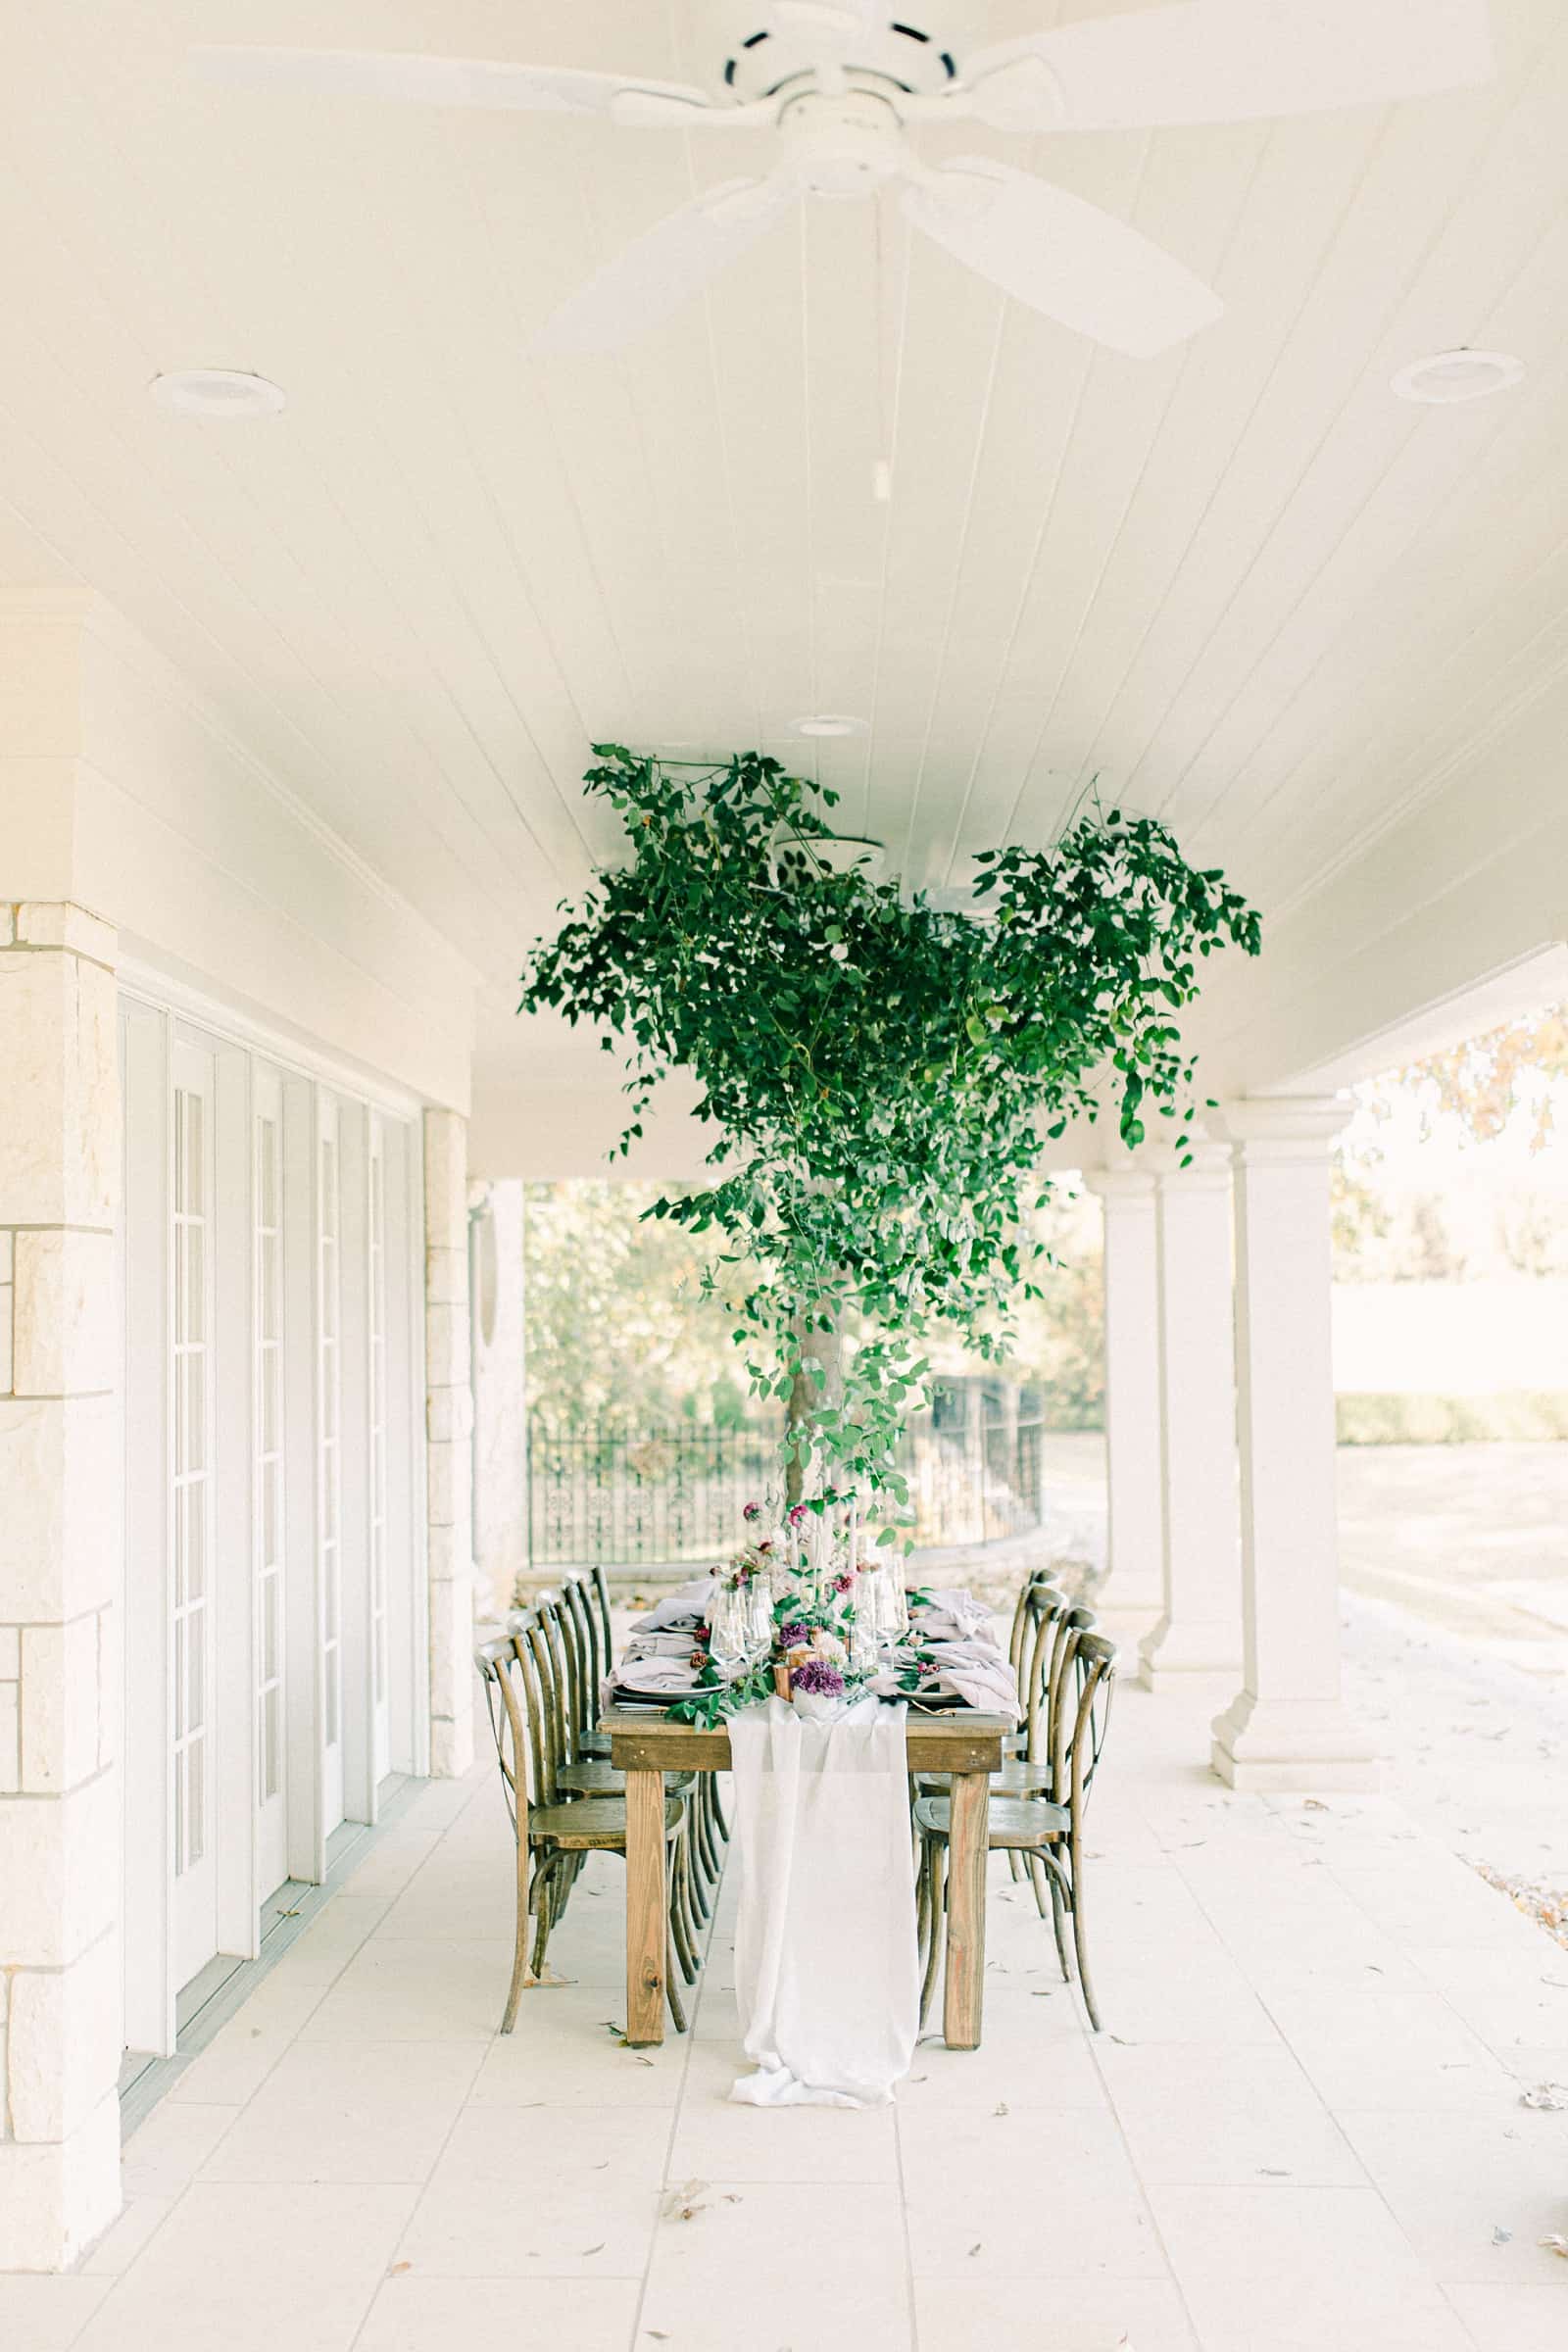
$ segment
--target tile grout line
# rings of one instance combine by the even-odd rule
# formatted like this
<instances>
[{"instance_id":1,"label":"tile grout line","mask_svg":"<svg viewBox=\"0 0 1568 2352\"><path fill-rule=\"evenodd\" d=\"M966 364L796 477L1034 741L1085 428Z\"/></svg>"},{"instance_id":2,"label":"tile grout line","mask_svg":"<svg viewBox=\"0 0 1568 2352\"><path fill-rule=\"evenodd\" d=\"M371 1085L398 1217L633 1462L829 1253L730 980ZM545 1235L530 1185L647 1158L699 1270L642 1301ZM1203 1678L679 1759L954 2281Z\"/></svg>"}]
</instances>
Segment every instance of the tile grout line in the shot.
<instances>
[{"instance_id":1,"label":"tile grout line","mask_svg":"<svg viewBox=\"0 0 1568 2352\"><path fill-rule=\"evenodd\" d=\"M669 2178L673 2150L683 2119L689 2074L703 2004L709 1989L709 1970L713 1938L717 1927L721 1897L730 1859L730 1847L726 1841L720 1870L711 1892L711 1909L703 1939L702 1959L684 2041L676 2097L672 2108L655 2213L649 2236L649 2243L634 2310L628 2352L635 2352L642 2332L652 2269L659 2247L659 2234L671 2183Z\"/></svg>"},{"instance_id":2,"label":"tile grout line","mask_svg":"<svg viewBox=\"0 0 1568 2352\"><path fill-rule=\"evenodd\" d=\"M1304 2082L1315 2097L1398 2235L1427 2283L1445 2306L1452 2308L1440 2280L1435 2278L1426 2259L1405 2230L1385 2190L1364 2164L1337 2114L1322 2094L1274 2011L1266 1990L1252 1981L1252 1972L1247 1968L1204 1904L1200 1893L1187 1879L1181 1865L1172 1858L1177 1875L1233 1963L1247 1979L1251 1992L1274 2029ZM1374 1929L1382 1932L1377 1921L1346 1889L1340 1889Z\"/></svg>"},{"instance_id":3,"label":"tile grout line","mask_svg":"<svg viewBox=\"0 0 1568 2352\"><path fill-rule=\"evenodd\" d=\"M1144 2175L1135 2154L1110 2082L1102 2060L1102 2035L1088 2026L1082 2011L1081 1982L1072 1980L1067 1987L1078 2017L1083 2043L1099 2081L1108 2110L1172 2285L1176 2292L1193 2345L1206 2352L1182 2279L1174 2262ZM1179 1884L1186 1885L1174 1860L1161 1846L1162 1867L1172 1871ZM1157 1846L1159 1841L1153 1824L1144 1815L1145 1824Z\"/></svg>"},{"instance_id":4,"label":"tile grout line","mask_svg":"<svg viewBox=\"0 0 1568 2352\"><path fill-rule=\"evenodd\" d=\"M295 2046L304 2031L305 2027L337 1984L339 1979L358 1956L376 1930L373 1926L359 1944L344 1959L335 1974L324 1981L321 1986L318 1998L300 2021L294 2032L284 2043L262 2079L244 2100L238 2103L234 2108L231 2122L218 2141L203 2160L204 2163L217 2152L242 2115L270 2079L276 2068ZM69 2340L68 2348L78 2343L86 2330L106 2306L112 2295L116 2293L128 2278L172 2218L188 2190L195 2182L197 2176L193 2174L190 2179L183 2182L171 2196L168 2211L162 2216L154 2229L126 2264L123 2270L107 2280L107 2291L84 2321L81 2328L75 2331ZM398 1900L408 1885L412 1885L413 1880L431 1858L428 1853L411 1875L404 1888L400 1888L398 1894L393 1896L393 1905ZM481 1782L461 1808L448 1828L454 1826L479 1791ZM110 2226L111 2230L118 2226L128 2210L128 2202L122 2206L121 2212ZM347 1886L352 1884L352 1873L341 1886L333 1890L334 1894L341 1894ZM322 1905L321 1909L317 1915L318 1919L325 1915L330 1907L330 1903ZM445 1830L437 1834L436 1842L437 1848L446 1834ZM95 2275L79 2269L73 2275L85 2276ZM243 2001L234 2013L236 2017L242 2013L244 2005ZM305 1931L307 1936L317 1921L312 1920ZM279 1956L280 1960L287 1957L286 1952ZM303 1936L295 1940L303 1943ZM361 2330L356 2329L356 2341ZM147 2194L154 2194L158 2192L141 2192ZM225 2025L233 2020L224 2020ZM210 2102L217 2105L222 2102ZM436 1848L432 1846L432 1855ZM364 2324L362 2320L361 2329Z\"/></svg>"}]
</instances>

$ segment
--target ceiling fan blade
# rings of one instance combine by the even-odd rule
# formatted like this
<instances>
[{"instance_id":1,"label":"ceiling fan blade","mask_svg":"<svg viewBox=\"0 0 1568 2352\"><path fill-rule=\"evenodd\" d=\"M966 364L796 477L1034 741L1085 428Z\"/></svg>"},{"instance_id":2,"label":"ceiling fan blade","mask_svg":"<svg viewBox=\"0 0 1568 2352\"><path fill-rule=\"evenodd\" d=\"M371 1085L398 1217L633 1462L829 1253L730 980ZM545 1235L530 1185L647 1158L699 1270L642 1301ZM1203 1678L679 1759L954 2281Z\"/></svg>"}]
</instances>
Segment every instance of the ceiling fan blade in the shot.
<instances>
[{"instance_id":1,"label":"ceiling fan blade","mask_svg":"<svg viewBox=\"0 0 1568 2352\"><path fill-rule=\"evenodd\" d=\"M697 111L729 120L742 110L715 106L701 88L581 70L424 55L223 45L194 47L189 53L190 68L205 79L260 90L361 97L448 106L574 114L624 115L628 121L684 120Z\"/></svg>"},{"instance_id":2,"label":"ceiling fan blade","mask_svg":"<svg viewBox=\"0 0 1568 2352\"><path fill-rule=\"evenodd\" d=\"M979 50L963 61L963 110L1004 130L1090 128L1249 121L1413 97L1482 82L1494 71L1485 0L1178 0L1176 4L1074 23Z\"/></svg>"},{"instance_id":3,"label":"ceiling fan blade","mask_svg":"<svg viewBox=\"0 0 1568 2352\"><path fill-rule=\"evenodd\" d=\"M531 339L534 350L543 353L593 353L618 349L663 320L750 249L799 197L794 181L781 176L762 181L724 182L660 222L619 253L561 306Z\"/></svg>"},{"instance_id":4,"label":"ceiling fan blade","mask_svg":"<svg viewBox=\"0 0 1568 2352\"><path fill-rule=\"evenodd\" d=\"M1005 165L966 157L906 186L901 202L911 222L957 259L1024 304L1103 345L1134 356L1152 356L1214 321L1224 310L1217 296L1169 254L1118 220L1075 195Z\"/></svg>"}]
</instances>

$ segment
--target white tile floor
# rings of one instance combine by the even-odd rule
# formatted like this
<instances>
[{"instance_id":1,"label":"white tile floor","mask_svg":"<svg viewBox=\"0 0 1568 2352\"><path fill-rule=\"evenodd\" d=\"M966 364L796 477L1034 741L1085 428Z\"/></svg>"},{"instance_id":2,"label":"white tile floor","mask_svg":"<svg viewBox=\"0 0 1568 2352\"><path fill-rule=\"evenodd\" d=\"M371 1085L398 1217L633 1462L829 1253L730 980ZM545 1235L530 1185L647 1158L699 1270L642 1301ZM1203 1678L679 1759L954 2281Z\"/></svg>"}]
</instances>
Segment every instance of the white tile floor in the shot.
<instances>
[{"instance_id":1,"label":"white tile floor","mask_svg":"<svg viewBox=\"0 0 1568 2352\"><path fill-rule=\"evenodd\" d=\"M1239 1799L1198 1765L1211 1692L1122 1694L1094 1819L1093 1932L1106 2034L1091 2036L1027 1895L994 1865L985 2048L968 2055L922 2043L895 2112L761 2112L725 2103L737 2063L727 1896L721 1901L695 2034L647 2054L622 2048L620 1866L601 1860L580 1881L551 1958L572 1984L528 1994L514 2037L495 2037L510 1966L510 1837L491 1772L426 1790L126 2146L127 2212L78 2276L0 2280L0 2343L15 2352L445 2352L488 2342L518 2352L1534 2352L1568 2345L1568 2266L1538 2241L1568 2227L1568 2115L1523 2108L1525 2085L1568 2071L1568 1955L1388 1802Z\"/></svg>"}]
</instances>

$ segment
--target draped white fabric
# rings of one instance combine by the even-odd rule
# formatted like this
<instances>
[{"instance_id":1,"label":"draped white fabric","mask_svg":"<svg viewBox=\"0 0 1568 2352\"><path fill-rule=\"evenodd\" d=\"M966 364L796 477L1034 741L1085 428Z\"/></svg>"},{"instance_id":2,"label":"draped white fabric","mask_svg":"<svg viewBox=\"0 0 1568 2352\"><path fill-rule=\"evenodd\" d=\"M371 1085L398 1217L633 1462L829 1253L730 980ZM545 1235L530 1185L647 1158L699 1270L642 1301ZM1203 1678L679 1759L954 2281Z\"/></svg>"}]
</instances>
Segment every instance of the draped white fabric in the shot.
<instances>
[{"instance_id":1,"label":"draped white fabric","mask_svg":"<svg viewBox=\"0 0 1568 2352\"><path fill-rule=\"evenodd\" d=\"M736 1715L729 1726L734 1778L734 1859L741 1871L737 1939L737 1986L745 2048L757 2072L736 2082L730 2097L747 2104L884 2105L908 2068L917 2035L919 1987L904 1706L865 1697L824 1719L807 1719L776 1698Z\"/></svg>"}]
</instances>

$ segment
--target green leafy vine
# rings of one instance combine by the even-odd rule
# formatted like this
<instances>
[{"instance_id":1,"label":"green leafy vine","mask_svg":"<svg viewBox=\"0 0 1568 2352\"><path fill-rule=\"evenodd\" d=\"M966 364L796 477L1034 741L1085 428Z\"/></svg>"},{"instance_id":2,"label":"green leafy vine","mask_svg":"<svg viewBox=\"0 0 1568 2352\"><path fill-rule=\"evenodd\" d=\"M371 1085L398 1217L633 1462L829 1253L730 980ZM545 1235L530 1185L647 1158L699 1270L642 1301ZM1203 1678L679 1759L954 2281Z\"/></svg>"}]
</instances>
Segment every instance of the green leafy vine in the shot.
<instances>
[{"instance_id":1,"label":"green leafy vine","mask_svg":"<svg viewBox=\"0 0 1568 2352\"><path fill-rule=\"evenodd\" d=\"M694 1073L715 1140L705 1187L658 1200L651 1212L713 1239L710 1282L729 1299L754 1394L787 1402L787 1458L897 1518L908 1499L895 1454L906 1416L923 1400L929 1336L945 1325L985 1357L1004 1352L1012 1309L1037 1290L1042 1251L1026 1230L1029 1210L1043 1200L1040 1144L1109 1104L1130 1147L1157 1116L1186 1150L1195 1073L1176 1016L1197 998L1200 963L1224 944L1258 953L1260 918L1214 869L1194 869L1156 819L1089 808L1052 849L982 852L973 910L944 910L846 857L826 814L838 797L754 751L697 769L605 744L584 780L621 815L630 841L628 861L602 876L527 962L522 1008L553 1007L627 1053L629 1114L617 1151L630 1152L658 1083L674 1068Z\"/></svg>"}]
</instances>

